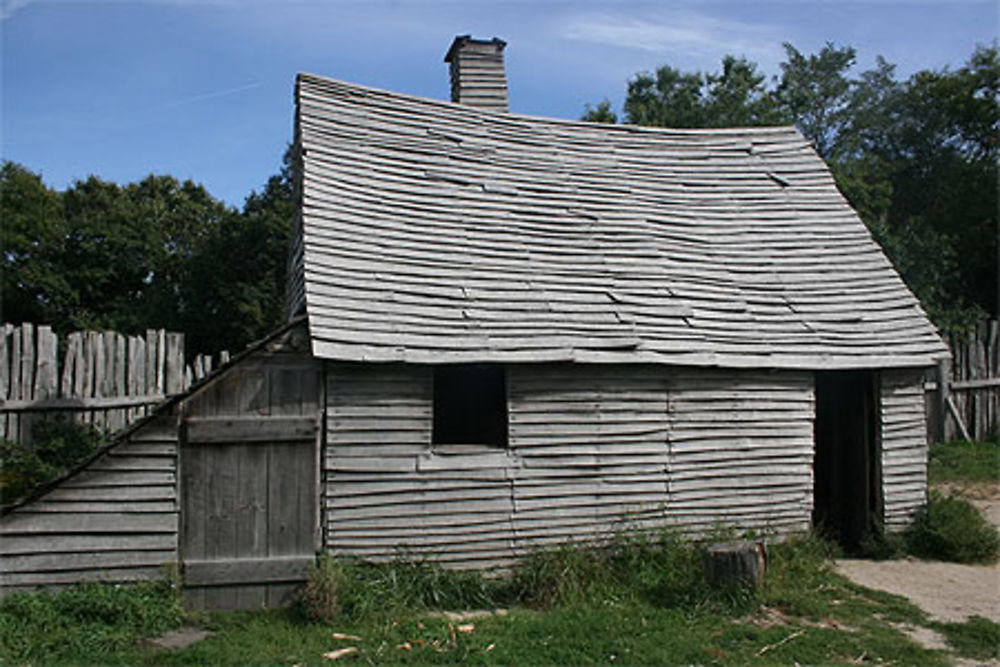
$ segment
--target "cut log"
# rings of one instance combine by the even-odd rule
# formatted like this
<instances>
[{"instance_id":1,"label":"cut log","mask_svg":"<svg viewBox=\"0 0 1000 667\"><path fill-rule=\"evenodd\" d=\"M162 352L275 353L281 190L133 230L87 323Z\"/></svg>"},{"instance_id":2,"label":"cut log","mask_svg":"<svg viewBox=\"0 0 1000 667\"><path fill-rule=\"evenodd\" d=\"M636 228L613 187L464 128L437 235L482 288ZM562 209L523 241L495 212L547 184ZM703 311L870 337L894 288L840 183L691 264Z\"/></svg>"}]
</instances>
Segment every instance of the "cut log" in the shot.
<instances>
[{"instance_id":1,"label":"cut log","mask_svg":"<svg viewBox=\"0 0 1000 667\"><path fill-rule=\"evenodd\" d=\"M707 578L711 586L718 588L737 586L758 589L763 582L766 568L766 548L763 542L735 541L710 545L704 553L704 562Z\"/></svg>"}]
</instances>

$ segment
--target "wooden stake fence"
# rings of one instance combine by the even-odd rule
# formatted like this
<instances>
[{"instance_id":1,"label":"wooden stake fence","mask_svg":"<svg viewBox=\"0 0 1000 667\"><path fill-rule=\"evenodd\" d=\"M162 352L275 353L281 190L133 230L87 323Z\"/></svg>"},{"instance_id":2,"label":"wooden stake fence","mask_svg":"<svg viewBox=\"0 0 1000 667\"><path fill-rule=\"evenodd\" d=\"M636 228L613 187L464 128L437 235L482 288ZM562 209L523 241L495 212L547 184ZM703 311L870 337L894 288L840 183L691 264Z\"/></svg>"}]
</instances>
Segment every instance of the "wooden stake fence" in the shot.
<instances>
[{"instance_id":1,"label":"wooden stake fence","mask_svg":"<svg viewBox=\"0 0 1000 667\"><path fill-rule=\"evenodd\" d=\"M91 424L104 431L115 432L147 414L151 407L170 396L181 392L211 372L213 364L212 356L198 355L189 367L184 364L184 334L159 330L147 330L145 336L128 336L112 331L87 331L70 333L66 339L62 365L58 363L59 339L49 326L25 323L20 325L3 324L0 333L0 438L27 444L31 442L31 426L40 413L69 413L78 422Z\"/></svg>"},{"instance_id":2,"label":"wooden stake fence","mask_svg":"<svg viewBox=\"0 0 1000 667\"><path fill-rule=\"evenodd\" d=\"M960 439L985 440L1000 435L1000 324L996 320L982 323L967 334L950 336L948 343L954 357L951 361L940 364L932 382L925 384L929 393L928 408L929 433L933 441L942 442Z\"/></svg>"}]
</instances>

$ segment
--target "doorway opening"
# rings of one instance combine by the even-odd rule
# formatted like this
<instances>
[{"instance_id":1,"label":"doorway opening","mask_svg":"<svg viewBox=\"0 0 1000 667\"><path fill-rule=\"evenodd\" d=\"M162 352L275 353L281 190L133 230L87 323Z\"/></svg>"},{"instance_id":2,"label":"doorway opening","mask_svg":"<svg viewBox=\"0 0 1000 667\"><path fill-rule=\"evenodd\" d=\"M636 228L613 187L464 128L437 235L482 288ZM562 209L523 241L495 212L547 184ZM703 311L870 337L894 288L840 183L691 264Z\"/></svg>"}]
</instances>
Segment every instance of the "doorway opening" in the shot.
<instances>
[{"instance_id":1,"label":"doorway opening","mask_svg":"<svg viewBox=\"0 0 1000 667\"><path fill-rule=\"evenodd\" d=\"M816 399L813 525L823 533L836 540L848 551L856 550L863 539L875 529L882 512L880 449L878 422L877 376L873 371L825 371L816 373Z\"/></svg>"}]
</instances>

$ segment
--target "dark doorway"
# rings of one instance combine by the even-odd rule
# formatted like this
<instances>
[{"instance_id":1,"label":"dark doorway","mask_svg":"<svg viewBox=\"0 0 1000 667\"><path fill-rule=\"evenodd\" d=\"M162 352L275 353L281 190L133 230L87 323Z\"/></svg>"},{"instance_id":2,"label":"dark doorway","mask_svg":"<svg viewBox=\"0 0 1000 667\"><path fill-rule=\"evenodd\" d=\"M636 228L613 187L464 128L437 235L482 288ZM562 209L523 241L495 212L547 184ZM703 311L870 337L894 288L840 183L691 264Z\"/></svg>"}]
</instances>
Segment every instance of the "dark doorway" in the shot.
<instances>
[{"instance_id":1,"label":"dark doorway","mask_svg":"<svg viewBox=\"0 0 1000 667\"><path fill-rule=\"evenodd\" d=\"M870 533L881 513L881 478L877 422L878 409L875 373L868 371L828 371L816 373L816 401L813 524L825 534L835 539L848 551L856 549L863 538Z\"/></svg>"}]
</instances>

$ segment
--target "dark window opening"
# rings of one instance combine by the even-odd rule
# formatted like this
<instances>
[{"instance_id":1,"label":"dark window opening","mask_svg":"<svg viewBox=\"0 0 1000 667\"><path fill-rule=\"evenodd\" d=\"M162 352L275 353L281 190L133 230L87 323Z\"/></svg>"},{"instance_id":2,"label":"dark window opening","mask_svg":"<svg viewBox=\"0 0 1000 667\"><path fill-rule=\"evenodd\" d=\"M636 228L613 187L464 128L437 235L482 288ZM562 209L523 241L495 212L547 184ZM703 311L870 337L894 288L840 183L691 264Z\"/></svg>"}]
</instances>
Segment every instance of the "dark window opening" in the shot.
<instances>
[{"instance_id":1,"label":"dark window opening","mask_svg":"<svg viewBox=\"0 0 1000 667\"><path fill-rule=\"evenodd\" d=\"M435 367L433 381L433 430L432 441L434 445L486 445L496 447L506 447L508 432L505 370L503 366L475 364Z\"/></svg>"}]
</instances>

